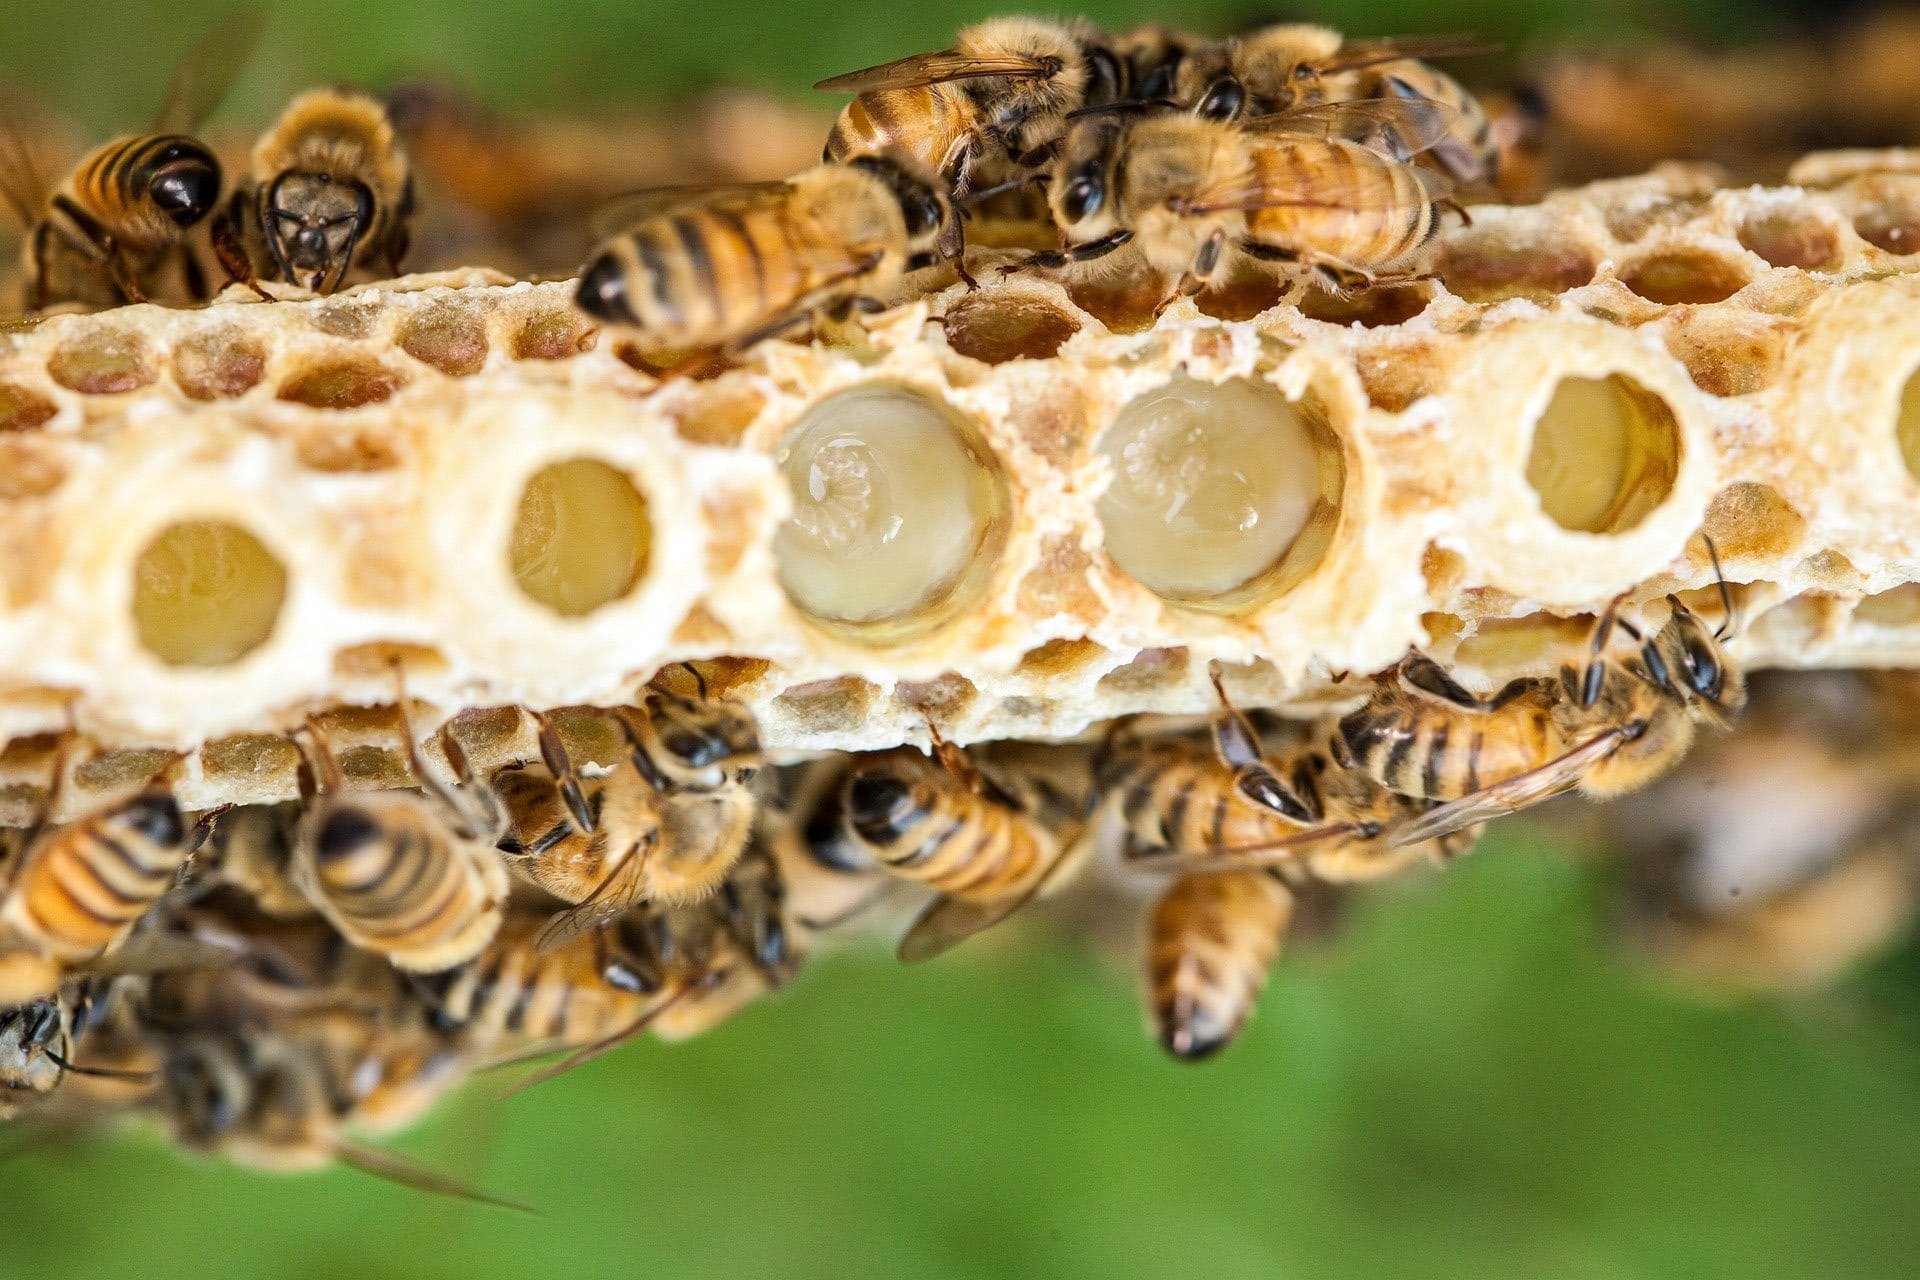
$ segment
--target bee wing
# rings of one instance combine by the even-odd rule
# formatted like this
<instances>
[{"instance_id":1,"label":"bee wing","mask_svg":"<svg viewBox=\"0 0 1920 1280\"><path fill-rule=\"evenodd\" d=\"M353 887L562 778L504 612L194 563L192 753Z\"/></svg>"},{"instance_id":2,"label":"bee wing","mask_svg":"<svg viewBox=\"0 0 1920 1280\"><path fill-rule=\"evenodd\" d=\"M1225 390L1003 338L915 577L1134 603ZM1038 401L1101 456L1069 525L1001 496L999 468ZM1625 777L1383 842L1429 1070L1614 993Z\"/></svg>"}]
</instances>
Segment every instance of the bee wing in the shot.
<instances>
[{"instance_id":1,"label":"bee wing","mask_svg":"<svg viewBox=\"0 0 1920 1280\"><path fill-rule=\"evenodd\" d=\"M1325 73L1348 71L1409 59L1429 60L1482 55L1499 51L1499 46L1462 33L1424 36L1387 37L1346 42L1327 59L1314 64L1316 70Z\"/></svg>"},{"instance_id":2,"label":"bee wing","mask_svg":"<svg viewBox=\"0 0 1920 1280\"><path fill-rule=\"evenodd\" d=\"M217 943L181 934L151 932L138 934L111 952L85 964L86 973L99 976L149 975L220 968L235 962L241 953Z\"/></svg>"},{"instance_id":3,"label":"bee wing","mask_svg":"<svg viewBox=\"0 0 1920 1280\"><path fill-rule=\"evenodd\" d=\"M1342 101L1248 118L1241 123L1247 133L1286 133L1351 141L1394 160L1405 161L1435 146L1447 137L1460 118L1457 109L1425 98L1382 98Z\"/></svg>"},{"instance_id":4,"label":"bee wing","mask_svg":"<svg viewBox=\"0 0 1920 1280\"><path fill-rule=\"evenodd\" d=\"M698 980L685 983L620 1030L575 1050L556 1062L532 1072L517 1081L499 1096L503 1100L579 1067L613 1050L642 1034L661 1016L683 999L694 993L708 989L731 974L731 969L722 968L711 972Z\"/></svg>"},{"instance_id":5,"label":"bee wing","mask_svg":"<svg viewBox=\"0 0 1920 1280\"><path fill-rule=\"evenodd\" d=\"M1333 840L1365 836L1368 829L1353 823L1338 823L1310 829L1276 841L1240 846L1218 846L1198 851L1171 851L1128 855L1127 866L1138 869L1180 875L1192 873L1267 869L1296 863L1299 850Z\"/></svg>"},{"instance_id":6,"label":"bee wing","mask_svg":"<svg viewBox=\"0 0 1920 1280\"><path fill-rule=\"evenodd\" d=\"M239 4L215 18L206 34L184 54L176 69L156 124L156 133L192 133L222 101L250 57L265 26L266 11L257 4Z\"/></svg>"},{"instance_id":7,"label":"bee wing","mask_svg":"<svg viewBox=\"0 0 1920 1280\"><path fill-rule=\"evenodd\" d=\"M1058 68L1038 59L1014 57L985 58L966 55L957 50L950 49L919 54L819 81L813 87L817 90L836 93L860 94L872 91L920 87L963 79L994 77L1036 78L1054 74Z\"/></svg>"},{"instance_id":8,"label":"bee wing","mask_svg":"<svg viewBox=\"0 0 1920 1280\"><path fill-rule=\"evenodd\" d=\"M377 1178L423 1192L531 1214L538 1212L531 1205L487 1192L446 1174L415 1164L396 1154L343 1139L335 1139L330 1148L331 1154L341 1162Z\"/></svg>"},{"instance_id":9,"label":"bee wing","mask_svg":"<svg viewBox=\"0 0 1920 1280\"><path fill-rule=\"evenodd\" d=\"M10 95L0 93L0 196L22 229L31 226L40 216L52 189L41 168L27 123L25 106Z\"/></svg>"},{"instance_id":10,"label":"bee wing","mask_svg":"<svg viewBox=\"0 0 1920 1280\"><path fill-rule=\"evenodd\" d=\"M1067 868L1079 865L1091 845L1079 831L1062 843L1052 863L1023 892L989 902L972 902L943 896L932 902L910 926L897 947L898 958L905 963L920 963L942 954L964 940L1003 921L1057 883Z\"/></svg>"},{"instance_id":11,"label":"bee wing","mask_svg":"<svg viewBox=\"0 0 1920 1280\"><path fill-rule=\"evenodd\" d=\"M593 210L589 217L589 228L595 239L604 239L648 219L696 204L728 203L757 199L788 186L784 180L752 182L679 185L642 189L615 195Z\"/></svg>"},{"instance_id":12,"label":"bee wing","mask_svg":"<svg viewBox=\"0 0 1920 1280\"><path fill-rule=\"evenodd\" d=\"M1620 726L1598 735L1547 764L1451 802L1434 807L1388 832L1389 847L1401 847L1439 838L1486 821L1515 812L1565 792L1575 786L1587 770L1619 748L1628 739L1629 727Z\"/></svg>"},{"instance_id":13,"label":"bee wing","mask_svg":"<svg viewBox=\"0 0 1920 1280\"><path fill-rule=\"evenodd\" d=\"M608 925L633 908L641 900L643 853L634 853L611 875L602 880L585 900L554 915L542 929L535 940L536 951L544 956L579 937Z\"/></svg>"}]
</instances>

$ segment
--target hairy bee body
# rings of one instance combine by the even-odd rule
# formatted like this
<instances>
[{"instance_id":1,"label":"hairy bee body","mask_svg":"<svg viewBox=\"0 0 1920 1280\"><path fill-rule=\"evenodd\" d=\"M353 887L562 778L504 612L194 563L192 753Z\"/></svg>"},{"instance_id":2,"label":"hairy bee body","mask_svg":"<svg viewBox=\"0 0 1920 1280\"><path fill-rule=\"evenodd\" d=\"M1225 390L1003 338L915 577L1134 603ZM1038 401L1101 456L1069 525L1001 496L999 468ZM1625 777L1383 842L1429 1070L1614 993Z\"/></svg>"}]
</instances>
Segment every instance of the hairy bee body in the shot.
<instances>
[{"instance_id":1,"label":"hairy bee body","mask_svg":"<svg viewBox=\"0 0 1920 1280\"><path fill-rule=\"evenodd\" d=\"M1318 801L1297 784L1276 804L1277 792L1261 792L1265 799L1257 799L1239 786L1240 775L1209 750L1196 744L1163 741L1146 743L1116 755L1099 771L1098 786L1120 815L1128 856L1159 852L1192 854L1269 845L1296 835L1316 824Z\"/></svg>"},{"instance_id":2,"label":"hairy bee body","mask_svg":"<svg viewBox=\"0 0 1920 1280\"><path fill-rule=\"evenodd\" d=\"M230 277L248 283L258 276L299 285L323 294L338 290L355 267L397 275L408 245L414 200L411 167L383 103L367 95L349 90L321 89L296 97L254 147L250 181L235 193L217 230L216 243Z\"/></svg>"},{"instance_id":3,"label":"hairy bee body","mask_svg":"<svg viewBox=\"0 0 1920 1280\"><path fill-rule=\"evenodd\" d=\"M499 927L508 889L505 869L494 851L481 842L458 835L422 797L402 792L364 792L320 797L310 809L300 834L296 876L315 906L356 946L379 952L403 969L430 973L464 963L480 951Z\"/></svg>"},{"instance_id":4,"label":"hairy bee body","mask_svg":"<svg viewBox=\"0 0 1920 1280\"><path fill-rule=\"evenodd\" d=\"M909 155L942 178L953 195L964 194L979 176L996 180L1015 163L1055 141L1063 130L1069 111L1120 97L1127 68L1109 39L1084 22L1012 17L991 20L960 30L951 49L912 57L823 82L815 87L856 92L829 134L823 158L833 163L893 152Z\"/></svg>"},{"instance_id":5,"label":"hairy bee body","mask_svg":"<svg viewBox=\"0 0 1920 1280\"><path fill-rule=\"evenodd\" d=\"M904 749L886 754L856 771L846 782L844 812L849 831L881 867L895 875L927 885L950 898L978 902L1011 898L1032 887L1054 862L1058 852L1054 837L1021 808L969 789L916 751Z\"/></svg>"},{"instance_id":6,"label":"hairy bee body","mask_svg":"<svg viewBox=\"0 0 1920 1280\"><path fill-rule=\"evenodd\" d=\"M157 283L156 277L176 256L195 301L205 296L204 282L183 246L189 231L207 216L217 201L222 181L218 160L204 144L184 135L128 135L99 146L82 158L47 202L43 215L29 229L24 248L29 294L36 309L61 300L111 306L144 300Z\"/></svg>"},{"instance_id":7,"label":"hairy bee body","mask_svg":"<svg viewBox=\"0 0 1920 1280\"><path fill-rule=\"evenodd\" d=\"M1316 192L1323 203L1258 208L1247 212L1244 248L1259 258L1271 253L1361 274L1389 273L1409 263L1430 241L1439 227L1440 209L1416 170L1348 140L1277 136L1252 149L1254 182L1262 190Z\"/></svg>"},{"instance_id":8,"label":"hairy bee body","mask_svg":"<svg viewBox=\"0 0 1920 1280\"><path fill-rule=\"evenodd\" d=\"M1425 659L1401 666L1395 677L1379 686L1367 704L1339 720L1335 745L1345 762L1402 796L1441 801L1456 799L1545 762L1563 747L1556 685L1540 680L1516 680L1489 699L1476 699L1462 691Z\"/></svg>"},{"instance_id":9,"label":"hairy bee body","mask_svg":"<svg viewBox=\"0 0 1920 1280\"><path fill-rule=\"evenodd\" d=\"M645 1012L656 986L651 970L637 972L605 930L575 937L562 946L542 951L538 945L541 917L515 914L472 963L450 973L436 994L438 1019L446 1026L458 1028L464 1043L489 1048L536 1044L569 1047L592 1043L628 1025Z\"/></svg>"},{"instance_id":10,"label":"hairy bee body","mask_svg":"<svg viewBox=\"0 0 1920 1280\"><path fill-rule=\"evenodd\" d=\"M608 777L585 782L583 792L598 825L591 831L582 831L573 820L559 782L537 765L499 770L489 782L507 822L498 847L512 869L562 901L578 904L594 896L625 872L630 859L647 859L661 838L661 817L655 792L633 772L631 764L623 761Z\"/></svg>"},{"instance_id":11,"label":"hairy bee body","mask_svg":"<svg viewBox=\"0 0 1920 1280\"><path fill-rule=\"evenodd\" d=\"M1147 982L1152 1018L1159 1041L1174 1057L1192 1061L1213 1055L1233 1040L1249 1017L1278 954L1292 913L1293 895L1271 871L1255 870L1189 874L1174 880L1155 905L1148 927Z\"/></svg>"},{"instance_id":12,"label":"hairy bee body","mask_svg":"<svg viewBox=\"0 0 1920 1280\"><path fill-rule=\"evenodd\" d=\"M1280 24L1189 49L1173 74L1173 98L1210 119L1234 119L1279 113L1336 102L1394 99L1431 101L1446 109L1451 120L1446 135L1430 150L1435 163L1454 179L1468 183L1492 180L1498 153L1489 117L1479 101L1452 77L1419 60L1421 56L1449 56L1476 51L1466 42L1446 37L1348 41L1334 29L1303 24Z\"/></svg>"},{"instance_id":13,"label":"hairy bee body","mask_svg":"<svg viewBox=\"0 0 1920 1280\"><path fill-rule=\"evenodd\" d=\"M189 855L189 829L169 789L156 783L122 805L46 830L22 852L0 898L0 928L16 946L71 965L93 959L112 949L169 892Z\"/></svg>"},{"instance_id":14,"label":"hairy bee body","mask_svg":"<svg viewBox=\"0 0 1920 1280\"><path fill-rule=\"evenodd\" d=\"M941 229L956 223L952 208L930 175L891 159L870 158L849 165L819 165L783 183L662 193L655 208L641 204L639 221L602 244L583 271L576 301L600 321L625 329L646 349L674 351L738 347L816 312L889 293L919 256L929 254Z\"/></svg>"}]
</instances>

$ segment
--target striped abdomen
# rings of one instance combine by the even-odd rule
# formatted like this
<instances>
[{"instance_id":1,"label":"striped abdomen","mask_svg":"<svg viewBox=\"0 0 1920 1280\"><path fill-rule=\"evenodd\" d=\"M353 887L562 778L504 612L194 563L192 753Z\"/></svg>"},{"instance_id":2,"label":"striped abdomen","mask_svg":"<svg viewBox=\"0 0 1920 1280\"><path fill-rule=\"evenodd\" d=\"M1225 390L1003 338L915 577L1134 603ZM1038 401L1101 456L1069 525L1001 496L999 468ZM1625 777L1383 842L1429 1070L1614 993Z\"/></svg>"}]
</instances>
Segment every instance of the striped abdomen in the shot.
<instances>
[{"instance_id":1,"label":"striped abdomen","mask_svg":"<svg viewBox=\"0 0 1920 1280\"><path fill-rule=\"evenodd\" d=\"M28 850L0 908L0 923L48 956L70 962L93 959L113 945L168 892L187 857L187 829L177 805L166 790L153 787L117 809L51 831Z\"/></svg>"},{"instance_id":2,"label":"striped abdomen","mask_svg":"<svg viewBox=\"0 0 1920 1280\"><path fill-rule=\"evenodd\" d=\"M1276 197L1276 206L1247 213L1247 238L1257 245L1356 270L1371 271L1397 266L1427 243L1438 225L1439 210L1414 168L1387 159L1353 142L1302 137L1268 140L1254 150L1259 186ZM1280 200L1302 201L1308 204L1284 204Z\"/></svg>"},{"instance_id":3,"label":"striped abdomen","mask_svg":"<svg viewBox=\"0 0 1920 1280\"><path fill-rule=\"evenodd\" d=\"M972 793L956 781L928 772L919 774L882 767L857 772L848 784L846 810L850 829L886 870L966 901L992 901L1013 896L1028 888L1052 862L1053 840L1022 813Z\"/></svg>"},{"instance_id":4,"label":"striped abdomen","mask_svg":"<svg viewBox=\"0 0 1920 1280\"><path fill-rule=\"evenodd\" d=\"M375 793L330 801L317 809L302 848L303 886L320 909L354 945L384 954L400 969L435 972L467 961L483 948L499 926L507 890L505 869L492 849L457 838L420 798L402 793Z\"/></svg>"},{"instance_id":5,"label":"striped abdomen","mask_svg":"<svg viewBox=\"0 0 1920 1280\"><path fill-rule=\"evenodd\" d=\"M185 230L206 216L218 198L222 170L212 152L197 140L179 135L136 135L114 139L84 156L53 200L51 212L59 232L73 243L110 241L122 249L155 249L178 242Z\"/></svg>"},{"instance_id":6,"label":"striped abdomen","mask_svg":"<svg viewBox=\"0 0 1920 1280\"><path fill-rule=\"evenodd\" d=\"M972 132L975 116L973 104L959 85L938 84L919 88L870 91L855 98L842 110L829 134L823 157L827 162L842 162L857 157L896 151L908 153L928 169L941 173L952 160L955 147ZM945 174L954 179L964 175Z\"/></svg>"},{"instance_id":7,"label":"striped abdomen","mask_svg":"<svg viewBox=\"0 0 1920 1280\"><path fill-rule=\"evenodd\" d=\"M448 1025L459 1028L470 1045L489 1048L538 1043L572 1047L593 1042L634 1022L651 1002L651 994L634 984L617 985L606 978L607 938L603 932L587 933L543 954L536 946L545 918L536 916L514 916L471 965L454 975L439 996L440 1015Z\"/></svg>"},{"instance_id":8,"label":"striped abdomen","mask_svg":"<svg viewBox=\"0 0 1920 1280\"><path fill-rule=\"evenodd\" d=\"M1548 699L1529 695L1479 707L1459 706L1430 695L1389 687L1339 721L1336 740L1346 762L1398 794L1421 799L1454 800L1547 763L1561 751Z\"/></svg>"},{"instance_id":9,"label":"striped abdomen","mask_svg":"<svg viewBox=\"0 0 1920 1280\"><path fill-rule=\"evenodd\" d=\"M689 349L725 345L787 316L825 284L843 278L857 265L844 247L821 243L814 229L791 216L792 203L784 193L773 193L766 200L694 206L645 221L614 244L626 267L628 301L650 343L666 349Z\"/></svg>"},{"instance_id":10,"label":"striped abdomen","mask_svg":"<svg viewBox=\"0 0 1920 1280\"><path fill-rule=\"evenodd\" d=\"M1307 827L1247 797L1235 787L1233 771L1202 750L1152 745L1116 761L1104 773L1102 788L1105 796L1118 796L1118 808L1125 826L1128 855L1168 852L1185 855L1263 846L1301 834Z\"/></svg>"},{"instance_id":11,"label":"striped abdomen","mask_svg":"<svg viewBox=\"0 0 1920 1280\"><path fill-rule=\"evenodd\" d=\"M1160 1042L1174 1056L1189 1060L1204 1058L1230 1043L1244 1024L1264 986L1290 920L1293 896L1274 876L1262 870L1186 875L1173 882L1156 906L1150 919L1147 952L1147 977L1154 1024Z\"/></svg>"}]
</instances>

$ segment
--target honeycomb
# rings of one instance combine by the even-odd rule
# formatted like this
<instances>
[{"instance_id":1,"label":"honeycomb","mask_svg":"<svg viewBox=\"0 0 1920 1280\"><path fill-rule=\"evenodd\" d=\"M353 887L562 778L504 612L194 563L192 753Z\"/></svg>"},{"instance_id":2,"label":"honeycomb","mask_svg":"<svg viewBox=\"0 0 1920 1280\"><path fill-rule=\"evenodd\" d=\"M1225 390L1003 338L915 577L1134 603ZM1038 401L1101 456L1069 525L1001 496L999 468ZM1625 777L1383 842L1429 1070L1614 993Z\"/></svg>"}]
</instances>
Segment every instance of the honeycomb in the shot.
<instances>
[{"instance_id":1,"label":"honeycomb","mask_svg":"<svg viewBox=\"0 0 1920 1280\"><path fill-rule=\"evenodd\" d=\"M1892 667L1920 659L1920 381L1920 156L1898 151L1812 154L1783 188L1726 187L1710 168L1673 165L1556 194L1537 205L1479 207L1442 237L1433 280L1349 299L1311 294L1293 304L1244 284L1152 316L1152 297L993 271L997 251L979 251L982 290L923 288L857 325L758 345L721 372L666 377L573 311L566 282L526 283L478 270L409 277L325 298L262 303L236 289L198 311L141 306L18 324L0 339L0 740L78 729L102 748L189 751L179 792L186 808L293 797L295 755L276 735L328 710L392 701L397 658L420 732L471 708L622 702L664 664L692 660L757 716L770 749L790 754L924 742L929 718L953 741L1071 737L1114 715L1206 711L1209 662L1223 663L1236 702L1311 711L1354 696L1344 682L1423 646L1475 688L1550 667L1584 643L1594 613L1678 593L1707 613L1718 609L1703 531L1716 542L1740 617L1734 652L1748 666Z\"/></svg>"}]
</instances>

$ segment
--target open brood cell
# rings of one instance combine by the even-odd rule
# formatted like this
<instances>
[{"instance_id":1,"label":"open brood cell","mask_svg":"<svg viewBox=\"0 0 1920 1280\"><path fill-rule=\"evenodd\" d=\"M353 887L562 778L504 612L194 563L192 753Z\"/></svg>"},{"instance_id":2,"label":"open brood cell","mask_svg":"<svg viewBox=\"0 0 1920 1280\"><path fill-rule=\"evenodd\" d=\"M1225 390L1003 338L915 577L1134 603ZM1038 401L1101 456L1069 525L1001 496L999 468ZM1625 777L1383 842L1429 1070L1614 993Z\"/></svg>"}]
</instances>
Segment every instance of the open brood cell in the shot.
<instances>
[{"instance_id":1,"label":"open brood cell","mask_svg":"<svg viewBox=\"0 0 1920 1280\"><path fill-rule=\"evenodd\" d=\"M472 706L618 700L670 660L722 660L777 748L870 747L922 736L929 715L956 739L1069 734L1108 714L1204 709L1208 661L1229 663L1236 696L1315 707L1341 695L1336 676L1379 669L1423 642L1480 685L1560 661L1606 601L1624 592L1630 609L1712 578L1697 532L1711 532L1742 592L1746 653L1762 661L1902 660L1900 592L1919 567L1905 517L1920 489L1920 341L1911 280L1870 280L1899 256L1857 232L1865 195L1855 174L1825 193L1703 192L1670 174L1477 212L1474 226L1448 231L1437 283L1349 301L1322 297L1229 323L1182 303L1156 326L1085 312L1071 290L1038 278L906 305L824 345L769 342L717 377L660 381L630 365L568 309L566 285L502 285L477 276L403 282L330 300L57 318L9 338L0 360L0 530L10 550L0 642L15 684L0 700L0 734L57 729L64 695L103 742L191 746L208 736L277 733L332 703L390 701L397 657L423 723ZM202 765L209 794L253 775Z\"/></svg>"}]
</instances>

